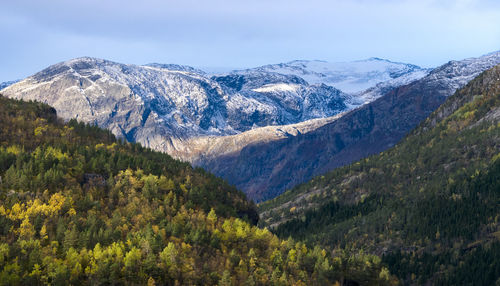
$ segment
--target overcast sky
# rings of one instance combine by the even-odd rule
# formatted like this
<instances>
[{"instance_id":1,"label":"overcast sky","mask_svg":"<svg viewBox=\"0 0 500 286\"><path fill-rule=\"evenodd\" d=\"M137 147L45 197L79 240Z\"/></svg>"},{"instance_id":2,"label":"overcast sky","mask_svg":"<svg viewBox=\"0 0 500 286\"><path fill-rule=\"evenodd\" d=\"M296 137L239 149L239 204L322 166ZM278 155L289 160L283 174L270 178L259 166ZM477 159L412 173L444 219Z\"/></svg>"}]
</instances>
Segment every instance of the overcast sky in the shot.
<instances>
[{"instance_id":1,"label":"overcast sky","mask_svg":"<svg viewBox=\"0 0 500 286\"><path fill-rule=\"evenodd\" d=\"M500 49L500 0L417 0L413 1L393 0L183 0L176 1L154 0L31 0L0 0L0 82L28 76L52 64L80 56L98 57L125 63L141 64L153 62L185 64L205 68L241 68L301 59L319 59L333 62L378 57L430 67L437 66L450 60L478 56Z\"/></svg>"}]
</instances>

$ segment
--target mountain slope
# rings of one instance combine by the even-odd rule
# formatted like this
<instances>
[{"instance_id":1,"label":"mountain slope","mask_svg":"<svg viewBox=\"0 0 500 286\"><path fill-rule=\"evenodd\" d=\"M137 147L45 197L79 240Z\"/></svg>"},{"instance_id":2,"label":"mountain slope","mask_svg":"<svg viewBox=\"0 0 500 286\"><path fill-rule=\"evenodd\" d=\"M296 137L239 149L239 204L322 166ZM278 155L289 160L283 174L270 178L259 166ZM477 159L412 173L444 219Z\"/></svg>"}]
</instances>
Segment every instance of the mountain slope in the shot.
<instances>
[{"instance_id":1,"label":"mountain slope","mask_svg":"<svg viewBox=\"0 0 500 286\"><path fill-rule=\"evenodd\" d=\"M334 257L319 247L309 248L302 243L279 239L267 230L253 226L257 219L253 204L245 200L245 195L218 178L200 169L195 169L164 154L146 149L139 145L117 141L111 133L73 120L66 124L56 117L55 110L44 104L11 100L0 96L0 285L94 285L98 284L225 285L259 284L300 285L325 285L343 281L377 285L387 285L396 283L378 257L361 253L352 255L342 254Z\"/></svg>"},{"instance_id":2,"label":"mountain slope","mask_svg":"<svg viewBox=\"0 0 500 286\"><path fill-rule=\"evenodd\" d=\"M292 187L317 175L387 149L399 141L402 137L441 105L446 98L481 72L500 62L500 51L482 57L450 62L434 70L427 76L408 85L396 88L377 100L347 113L338 119L307 133L275 141L252 144L241 149L238 153L225 154L199 164L224 178L246 192L249 196L259 201L271 198Z\"/></svg>"},{"instance_id":3,"label":"mountain slope","mask_svg":"<svg viewBox=\"0 0 500 286\"><path fill-rule=\"evenodd\" d=\"M473 284L490 285L498 279L500 232L499 216L500 188L500 66L496 66L480 75L452 96L414 131L395 147L380 154L328 173L296 188L260 206L262 223L275 226L275 232L284 237L290 236L324 245L350 245L355 248L361 247L369 252L383 254L391 269L409 283L447 285L465 275L479 280L466 280ZM482 261L479 254L496 259ZM470 273L460 273L461 269L469 269Z\"/></svg>"},{"instance_id":4,"label":"mountain slope","mask_svg":"<svg viewBox=\"0 0 500 286\"><path fill-rule=\"evenodd\" d=\"M192 165L210 167L209 162L217 162L224 163L218 158L225 156L237 157L246 146L255 144L259 144L276 141L281 139L288 138L312 131L328 123L336 120L341 117L343 113L330 117L307 120L300 123L286 125L259 127L235 135L221 136L206 136L194 138L186 141L186 145L193 146L189 149L189 153L183 153L181 150L172 154L180 158L190 157ZM224 171L220 171L221 167L231 169L230 160L228 165L222 167L217 165L219 173L224 173Z\"/></svg>"}]
</instances>

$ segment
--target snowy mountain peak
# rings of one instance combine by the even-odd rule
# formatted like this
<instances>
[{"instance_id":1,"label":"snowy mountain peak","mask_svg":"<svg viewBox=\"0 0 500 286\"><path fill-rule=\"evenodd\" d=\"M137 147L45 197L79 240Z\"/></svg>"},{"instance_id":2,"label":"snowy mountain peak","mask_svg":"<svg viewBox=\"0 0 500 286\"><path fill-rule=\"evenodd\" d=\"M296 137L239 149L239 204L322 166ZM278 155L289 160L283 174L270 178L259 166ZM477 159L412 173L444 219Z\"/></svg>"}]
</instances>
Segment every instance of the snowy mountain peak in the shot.
<instances>
[{"instance_id":1,"label":"snowy mountain peak","mask_svg":"<svg viewBox=\"0 0 500 286\"><path fill-rule=\"evenodd\" d=\"M64 62L58 63L61 65L70 67L76 70L79 70L91 68L95 66L122 66L122 64L112 61L99 58L91 57L80 57L78 58L72 59ZM57 63L56 66L58 65Z\"/></svg>"},{"instance_id":2,"label":"snowy mountain peak","mask_svg":"<svg viewBox=\"0 0 500 286\"><path fill-rule=\"evenodd\" d=\"M284 63L269 65L233 72L239 74L257 72L270 72L288 75L294 75L303 78L308 84L324 84L335 87L347 93L356 94L380 83L398 78L404 76L411 78L415 80L425 75L428 71L415 65L395 62L378 58L369 58L371 59L348 62L341 62L331 63L324 61L315 60L311 61L305 60L298 60Z\"/></svg>"}]
</instances>

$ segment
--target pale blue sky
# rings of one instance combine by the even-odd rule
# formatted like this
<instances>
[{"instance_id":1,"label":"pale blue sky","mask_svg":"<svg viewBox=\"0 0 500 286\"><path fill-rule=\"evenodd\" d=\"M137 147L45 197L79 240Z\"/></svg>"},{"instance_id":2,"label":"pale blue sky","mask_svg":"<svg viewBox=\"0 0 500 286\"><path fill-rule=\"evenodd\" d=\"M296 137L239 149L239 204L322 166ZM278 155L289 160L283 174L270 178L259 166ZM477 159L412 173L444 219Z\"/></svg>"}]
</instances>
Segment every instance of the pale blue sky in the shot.
<instances>
[{"instance_id":1,"label":"pale blue sky","mask_svg":"<svg viewBox=\"0 0 500 286\"><path fill-rule=\"evenodd\" d=\"M430 67L439 65L449 60L477 56L500 49L500 0L417 0L413 1L395 0L183 0L176 1L138 0L0 0L0 82L28 76L52 64L80 56L98 57L125 63L141 64L153 62L185 64L200 67L220 67L241 68L300 59L319 59L335 62L378 57Z\"/></svg>"}]
</instances>

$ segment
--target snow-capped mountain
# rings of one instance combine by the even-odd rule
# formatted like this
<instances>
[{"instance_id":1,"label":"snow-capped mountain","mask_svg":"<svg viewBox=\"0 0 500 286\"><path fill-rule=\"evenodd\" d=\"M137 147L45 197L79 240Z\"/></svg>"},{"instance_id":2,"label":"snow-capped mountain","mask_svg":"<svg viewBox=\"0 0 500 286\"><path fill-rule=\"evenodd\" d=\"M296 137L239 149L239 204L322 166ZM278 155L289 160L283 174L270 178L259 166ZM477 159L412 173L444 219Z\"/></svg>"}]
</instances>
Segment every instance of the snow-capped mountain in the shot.
<instances>
[{"instance_id":1,"label":"snow-capped mountain","mask_svg":"<svg viewBox=\"0 0 500 286\"><path fill-rule=\"evenodd\" d=\"M280 121L256 126L282 125L295 123L316 118L322 118L332 116L348 109L346 102L352 101L351 96L333 87L322 84L318 84L310 85L301 78L293 75L286 75L270 72L249 72L240 74L231 73L226 75L212 76L212 79L219 83L225 88L228 93L237 93L248 98L254 98L261 102L269 102L270 105L279 106L282 111L277 119Z\"/></svg>"},{"instance_id":2,"label":"snow-capped mountain","mask_svg":"<svg viewBox=\"0 0 500 286\"><path fill-rule=\"evenodd\" d=\"M332 63L316 60L312 61L300 60L284 63L263 66L251 69L233 72L238 74L250 72L270 72L289 75L294 75L299 77L311 84L325 84L339 89L350 94L357 94L378 84L400 78L404 76L406 83L413 80L419 79L427 74L430 70L421 68L415 65L395 62L378 58L369 58L371 59L357 61ZM399 82L395 81L393 85L397 86Z\"/></svg>"},{"instance_id":3,"label":"snow-capped mountain","mask_svg":"<svg viewBox=\"0 0 500 286\"><path fill-rule=\"evenodd\" d=\"M81 58L54 65L3 90L4 95L18 98L43 101L55 107L61 117L66 119L74 118L87 122L94 122L113 131L117 135L130 139L134 139L137 128L147 126L149 122L153 123L169 122L161 127L165 134L189 136L191 134L205 133L210 134L230 134L236 132L221 119L227 115L221 114L222 110L215 108L223 102L224 93L219 85L197 74L180 71L170 71L163 68L127 65L91 58Z\"/></svg>"},{"instance_id":4,"label":"snow-capped mountain","mask_svg":"<svg viewBox=\"0 0 500 286\"><path fill-rule=\"evenodd\" d=\"M143 66L127 65L94 58L79 58L54 65L36 74L2 90L3 94L10 97L41 101L53 106L61 117L66 119L75 118L85 122L92 122L110 130L116 135L153 148L171 153L191 147L183 144L186 139L202 136L220 136L236 134L259 126L291 124L314 118L331 116L346 110L344 102L349 96L332 87L323 85L311 86L299 78L292 79L287 75L272 75L264 74L246 78L249 82L245 89L239 91L192 68L174 65L166 65L152 64Z\"/></svg>"}]
</instances>

